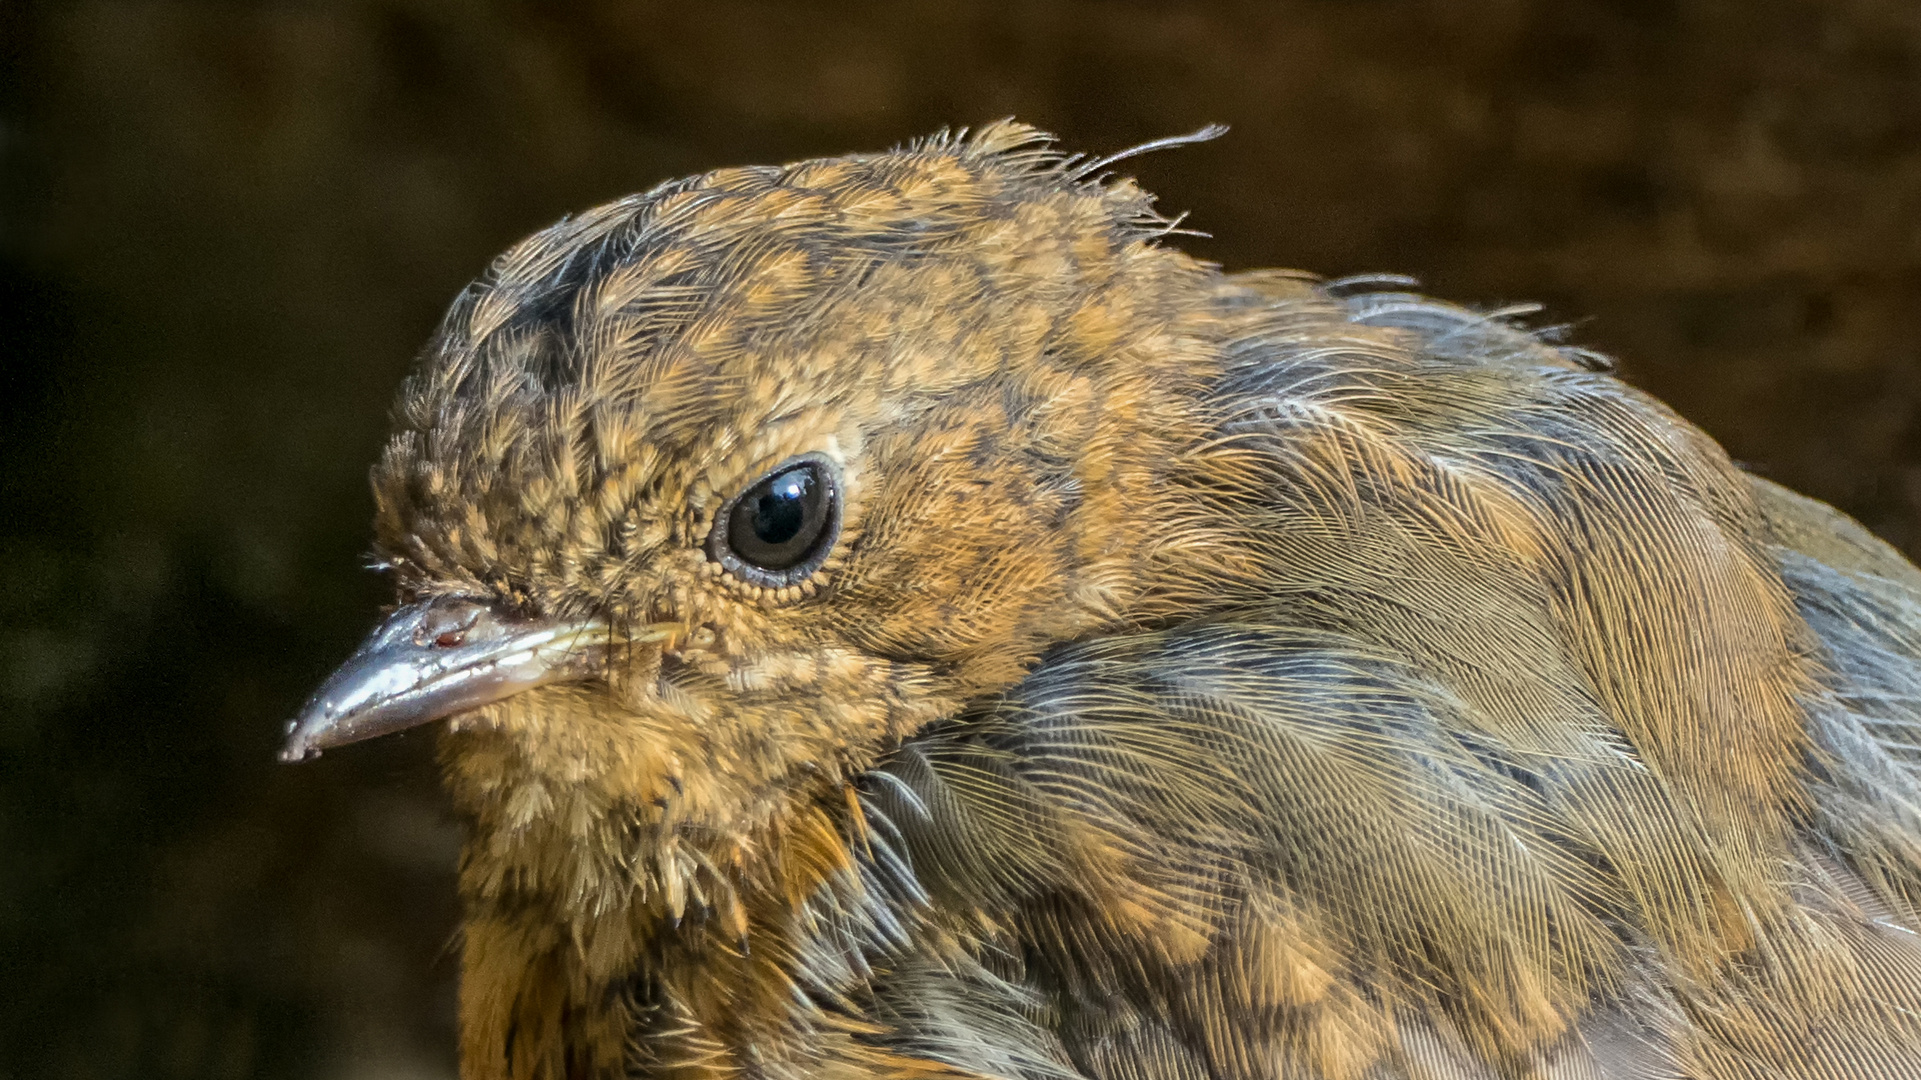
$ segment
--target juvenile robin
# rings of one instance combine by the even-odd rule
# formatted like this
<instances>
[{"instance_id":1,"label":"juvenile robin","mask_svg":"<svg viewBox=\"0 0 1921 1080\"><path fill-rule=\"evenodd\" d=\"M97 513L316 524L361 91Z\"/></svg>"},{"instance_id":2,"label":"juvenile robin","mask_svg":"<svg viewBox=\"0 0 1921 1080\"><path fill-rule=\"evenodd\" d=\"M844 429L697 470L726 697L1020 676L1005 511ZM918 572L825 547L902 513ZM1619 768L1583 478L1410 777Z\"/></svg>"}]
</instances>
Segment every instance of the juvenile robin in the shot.
<instances>
[{"instance_id":1,"label":"juvenile robin","mask_svg":"<svg viewBox=\"0 0 1921 1080\"><path fill-rule=\"evenodd\" d=\"M1571 349L1504 319L1372 285L1273 272L1229 274L1175 250L1149 196L1012 122L883 153L714 172L599 207L521 242L460 296L398 397L395 432L374 472L377 546L399 606L308 704L290 734L287 758L438 720L447 786L466 823L460 1041L466 1078L900 1078L1870 1078L1921 1074L1921 572L1837 511L1740 472L1706 435Z\"/></svg>"}]
</instances>

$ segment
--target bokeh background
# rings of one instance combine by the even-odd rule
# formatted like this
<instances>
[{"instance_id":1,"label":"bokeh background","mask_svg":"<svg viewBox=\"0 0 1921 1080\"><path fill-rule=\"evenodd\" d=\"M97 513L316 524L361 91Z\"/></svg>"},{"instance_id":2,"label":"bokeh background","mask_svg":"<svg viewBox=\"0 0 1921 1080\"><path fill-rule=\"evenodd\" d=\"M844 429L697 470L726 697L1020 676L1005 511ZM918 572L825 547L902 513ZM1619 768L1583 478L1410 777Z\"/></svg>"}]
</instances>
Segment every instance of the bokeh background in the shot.
<instances>
[{"instance_id":1,"label":"bokeh background","mask_svg":"<svg viewBox=\"0 0 1921 1080\"><path fill-rule=\"evenodd\" d=\"M442 1077L452 1075L452 869L459 839L435 792L429 736L394 737L294 769L272 761L282 719L372 621L382 583L361 567L370 507L364 474L381 441L388 397L449 298L501 247L564 213L706 167L880 148L935 129L1014 115L1061 133L1066 147L1101 152L1222 120L1229 137L1125 165L1212 239L1181 242L1229 266L1409 272L1443 296L1487 305L1532 299L1763 472L1838 504L1913 553L1921 538L1921 5L1901 0L1322 0L1238 4L951 0L873 5L729 2L0 0L0 946L0 1077Z\"/></svg>"}]
</instances>

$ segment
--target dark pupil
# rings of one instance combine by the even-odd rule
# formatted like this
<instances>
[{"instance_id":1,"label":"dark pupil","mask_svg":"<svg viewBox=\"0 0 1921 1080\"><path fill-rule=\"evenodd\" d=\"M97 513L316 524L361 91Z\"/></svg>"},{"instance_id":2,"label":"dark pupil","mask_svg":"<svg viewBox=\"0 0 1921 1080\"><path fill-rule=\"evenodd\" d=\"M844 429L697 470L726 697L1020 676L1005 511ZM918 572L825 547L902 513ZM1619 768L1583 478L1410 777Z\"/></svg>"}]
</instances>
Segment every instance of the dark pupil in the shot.
<instances>
[{"instance_id":1,"label":"dark pupil","mask_svg":"<svg viewBox=\"0 0 1921 1080\"><path fill-rule=\"evenodd\" d=\"M823 490L813 465L802 465L767 479L736 502L729 521L728 543L739 557L760 569L776 571L790 569L804 561L810 554L828 519Z\"/></svg>"},{"instance_id":2,"label":"dark pupil","mask_svg":"<svg viewBox=\"0 0 1921 1080\"><path fill-rule=\"evenodd\" d=\"M781 545L793 540L801 530L806 518L805 500L811 486L811 477L803 470L796 470L773 479L767 491L754 500L753 531L758 540L768 545Z\"/></svg>"}]
</instances>

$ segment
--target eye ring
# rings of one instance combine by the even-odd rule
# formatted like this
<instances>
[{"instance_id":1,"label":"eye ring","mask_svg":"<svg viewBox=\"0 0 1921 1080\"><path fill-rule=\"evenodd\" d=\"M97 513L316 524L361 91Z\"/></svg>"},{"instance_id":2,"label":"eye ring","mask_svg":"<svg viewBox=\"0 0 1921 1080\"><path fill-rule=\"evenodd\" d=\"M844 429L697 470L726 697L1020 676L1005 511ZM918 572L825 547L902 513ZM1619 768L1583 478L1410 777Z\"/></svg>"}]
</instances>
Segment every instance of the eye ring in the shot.
<instances>
[{"instance_id":1,"label":"eye ring","mask_svg":"<svg viewBox=\"0 0 1921 1080\"><path fill-rule=\"evenodd\" d=\"M707 554L738 580L763 587L780 588L797 584L812 576L833 549L841 527L842 495L838 470L830 459L815 452L788 458L722 504L715 515L706 543Z\"/></svg>"}]
</instances>

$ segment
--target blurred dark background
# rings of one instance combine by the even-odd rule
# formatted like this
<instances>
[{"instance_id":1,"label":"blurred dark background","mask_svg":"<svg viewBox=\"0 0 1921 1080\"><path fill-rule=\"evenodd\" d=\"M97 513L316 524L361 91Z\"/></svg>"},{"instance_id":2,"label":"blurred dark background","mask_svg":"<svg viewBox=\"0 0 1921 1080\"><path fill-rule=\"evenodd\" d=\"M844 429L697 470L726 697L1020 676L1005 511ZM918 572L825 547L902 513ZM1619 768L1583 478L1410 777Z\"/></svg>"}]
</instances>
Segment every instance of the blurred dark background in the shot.
<instances>
[{"instance_id":1,"label":"blurred dark background","mask_svg":"<svg viewBox=\"0 0 1921 1080\"><path fill-rule=\"evenodd\" d=\"M1261 4L1022 2L856 4L410 1L0 3L0 892L0 1077L440 1077L452 1074L453 830L436 795L429 736L395 737L295 769L272 761L282 719L372 621L382 583L361 567L370 508L364 474L381 441L388 397L443 306L497 249L566 212L710 166L879 148L937 128L1017 114L1094 153L1223 120L1229 137L1125 166L1214 239L1182 242L1227 266L1409 272L1446 297L1487 305L1534 298L1763 472L1836 503L1912 553L1921 545L1921 7L1910 0L1311 0Z\"/></svg>"}]
</instances>

